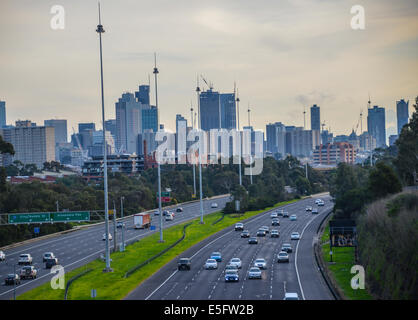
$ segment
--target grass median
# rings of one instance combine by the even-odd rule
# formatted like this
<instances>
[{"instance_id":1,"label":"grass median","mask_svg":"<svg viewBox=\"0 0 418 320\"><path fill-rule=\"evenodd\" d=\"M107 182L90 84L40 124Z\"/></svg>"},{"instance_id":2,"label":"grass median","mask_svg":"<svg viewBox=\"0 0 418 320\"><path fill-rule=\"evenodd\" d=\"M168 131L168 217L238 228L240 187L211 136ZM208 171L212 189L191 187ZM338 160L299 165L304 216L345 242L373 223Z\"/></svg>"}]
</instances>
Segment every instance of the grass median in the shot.
<instances>
[{"instance_id":1,"label":"grass median","mask_svg":"<svg viewBox=\"0 0 418 320\"><path fill-rule=\"evenodd\" d=\"M252 211L239 215L225 215L224 219L213 225L222 215L221 211L204 216L204 225L199 223L200 218L194 219L192 224L186 229L186 238L176 246L137 271L127 278L124 278L125 273L130 269L150 258L169 246L182 237L183 227L187 222L164 229L164 243L159 243L159 233L156 232L126 247L125 252L116 252L111 254L111 266L114 272L110 273L102 273L106 263L98 259L65 274L67 281L89 268L94 270L76 280L71 286L68 292L68 299L79 300L89 300L91 289L96 289L97 295L96 299L107 300L118 300L123 298L132 290L174 258L189 248L215 233L240 221L259 214L272 208L270 207L262 210ZM52 289L49 282L16 297L20 300L64 300L64 290ZM292 200L285 202L278 203L274 207L285 205L298 200Z\"/></svg>"},{"instance_id":2,"label":"grass median","mask_svg":"<svg viewBox=\"0 0 418 320\"><path fill-rule=\"evenodd\" d=\"M326 265L335 281L343 292L346 298L350 300L369 300L373 299L366 289L359 289L355 290L351 288L351 280L354 275L350 273L351 267L356 264L355 259L355 247L332 247L332 259L334 263L330 263L329 225L327 225L321 238L321 242L322 256Z\"/></svg>"}]
</instances>

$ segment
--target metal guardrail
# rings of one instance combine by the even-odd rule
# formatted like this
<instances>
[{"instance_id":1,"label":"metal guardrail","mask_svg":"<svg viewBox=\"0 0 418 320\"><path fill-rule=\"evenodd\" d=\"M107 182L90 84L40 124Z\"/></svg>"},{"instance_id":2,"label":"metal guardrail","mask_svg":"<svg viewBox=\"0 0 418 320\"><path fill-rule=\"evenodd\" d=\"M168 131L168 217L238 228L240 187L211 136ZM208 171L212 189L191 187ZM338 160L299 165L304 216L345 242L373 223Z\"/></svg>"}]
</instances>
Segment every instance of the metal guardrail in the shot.
<instances>
[{"instance_id":1,"label":"metal guardrail","mask_svg":"<svg viewBox=\"0 0 418 320\"><path fill-rule=\"evenodd\" d=\"M88 269L73 277L67 282L65 290L64 300L67 300L68 295L68 291L72 283L76 280L88 273L94 270L92 269Z\"/></svg>"},{"instance_id":2,"label":"metal guardrail","mask_svg":"<svg viewBox=\"0 0 418 320\"><path fill-rule=\"evenodd\" d=\"M162 251L143 262L136 266L130 269L125 273L124 278L128 277L141 268L151 262L165 253L174 247L182 241L184 240L186 233L186 228L192 224L194 222L190 222L183 226L183 234L181 238L176 241L168 247L163 250Z\"/></svg>"}]
</instances>

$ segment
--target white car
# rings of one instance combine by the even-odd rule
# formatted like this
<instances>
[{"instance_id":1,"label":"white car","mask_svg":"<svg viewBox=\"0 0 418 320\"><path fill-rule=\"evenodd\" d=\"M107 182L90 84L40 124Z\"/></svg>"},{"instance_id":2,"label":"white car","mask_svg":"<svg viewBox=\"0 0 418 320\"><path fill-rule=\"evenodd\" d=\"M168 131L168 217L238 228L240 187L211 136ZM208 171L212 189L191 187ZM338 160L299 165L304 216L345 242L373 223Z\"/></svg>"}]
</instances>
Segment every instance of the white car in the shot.
<instances>
[{"instance_id":1,"label":"white car","mask_svg":"<svg viewBox=\"0 0 418 320\"><path fill-rule=\"evenodd\" d=\"M47 262L45 261L49 259L54 259L55 257L54 253L52 252L45 252L43 256L43 262Z\"/></svg>"},{"instance_id":2,"label":"white car","mask_svg":"<svg viewBox=\"0 0 418 320\"><path fill-rule=\"evenodd\" d=\"M252 269L251 267L248 273L248 278L251 279L261 279L262 277L262 273L260 269L261 268L256 267L252 267Z\"/></svg>"},{"instance_id":3,"label":"white car","mask_svg":"<svg viewBox=\"0 0 418 320\"><path fill-rule=\"evenodd\" d=\"M285 296L283 300L299 300L298 294L296 293L292 293L288 292L290 293L285 293Z\"/></svg>"},{"instance_id":4,"label":"white car","mask_svg":"<svg viewBox=\"0 0 418 320\"><path fill-rule=\"evenodd\" d=\"M216 203L212 203L211 206L211 208L218 208L218 204Z\"/></svg>"},{"instance_id":5,"label":"white car","mask_svg":"<svg viewBox=\"0 0 418 320\"><path fill-rule=\"evenodd\" d=\"M318 206L324 206L324 204L325 204L323 200L321 200L318 204Z\"/></svg>"},{"instance_id":6,"label":"white car","mask_svg":"<svg viewBox=\"0 0 418 320\"><path fill-rule=\"evenodd\" d=\"M299 240L300 238L300 234L297 232L292 232L291 236L291 240Z\"/></svg>"},{"instance_id":7,"label":"white car","mask_svg":"<svg viewBox=\"0 0 418 320\"><path fill-rule=\"evenodd\" d=\"M0 261L4 261L6 257L3 251L0 251Z\"/></svg>"},{"instance_id":8,"label":"white car","mask_svg":"<svg viewBox=\"0 0 418 320\"><path fill-rule=\"evenodd\" d=\"M306 211L312 211L312 207L311 206L307 206L306 209Z\"/></svg>"},{"instance_id":9,"label":"white car","mask_svg":"<svg viewBox=\"0 0 418 320\"><path fill-rule=\"evenodd\" d=\"M20 254L18 261L18 264L21 265L23 264L24 265L32 264L32 260L33 260L30 254Z\"/></svg>"},{"instance_id":10,"label":"white car","mask_svg":"<svg viewBox=\"0 0 418 320\"><path fill-rule=\"evenodd\" d=\"M286 251L283 251L279 252L279 253L277 257L277 261L278 263L283 262L289 262L289 256L287 252Z\"/></svg>"},{"instance_id":11,"label":"white car","mask_svg":"<svg viewBox=\"0 0 418 320\"><path fill-rule=\"evenodd\" d=\"M289 217L290 221L296 221L297 220L297 216L294 214L293 214Z\"/></svg>"},{"instance_id":12,"label":"white car","mask_svg":"<svg viewBox=\"0 0 418 320\"><path fill-rule=\"evenodd\" d=\"M320 199L316 199L315 202L315 204L318 204L323 201Z\"/></svg>"},{"instance_id":13,"label":"white car","mask_svg":"<svg viewBox=\"0 0 418 320\"><path fill-rule=\"evenodd\" d=\"M236 268L241 268L242 264L240 259L238 258L232 258L229 263L231 265L235 265L238 267Z\"/></svg>"},{"instance_id":14,"label":"white car","mask_svg":"<svg viewBox=\"0 0 418 320\"><path fill-rule=\"evenodd\" d=\"M173 214L169 213L171 214L167 214L165 217L165 221L173 221L174 219L174 218Z\"/></svg>"},{"instance_id":15,"label":"white car","mask_svg":"<svg viewBox=\"0 0 418 320\"><path fill-rule=\"evenodd\" d=\"M276 212L272 212L270 216L272 218L277 218L278 217L278 213Z\"/></svg>"},{"instance_id":16,"label":"white car","mask_svg":"<svg viewBox=\"0 0 418 320\"><path fill-rule=\"evenodd\" d=\"M106 234L104 233L102 237L102 240L105 241L106 239ZM108 234L109 240L112 240L113 239L111 234L110 233Z\"/></svg>"},{"instance_id":17,"label":"white car","mask_svg":"<svg viewBox=\"0 0 418 320\"><path fill-rule=\"evenodd\" d=\"M207 260L205 264L205 269L217 269L218 265L217 266L217 261L214 259L207 259Z\"/></svg>"},{"instance_id":18,"label":"white car","mask_svg":"<svg viewBox=\"0 0 418 320\"><path fill-rule=\"evenodd\" d=\"M254 263L254 267L257 267L261 269L266 269L267 265L266 260L263 258L257 258Z\"/></svg>"}]
</instances>

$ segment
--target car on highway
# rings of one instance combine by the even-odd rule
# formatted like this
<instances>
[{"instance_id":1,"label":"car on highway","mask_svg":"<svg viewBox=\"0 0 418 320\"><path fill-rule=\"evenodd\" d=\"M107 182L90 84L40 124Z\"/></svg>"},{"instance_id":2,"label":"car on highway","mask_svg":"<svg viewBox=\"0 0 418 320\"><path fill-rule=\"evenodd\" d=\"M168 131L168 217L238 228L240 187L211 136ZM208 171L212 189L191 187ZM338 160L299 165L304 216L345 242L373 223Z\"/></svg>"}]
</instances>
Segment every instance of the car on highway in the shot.
<instances>
[{"instance_id":1,"label":"car on highway","mask_svg":"<svg viewBox=\"0 0 418 320\"><path fill-rule=\"evenodd\" d=\"M229 263L229 264L234 265L236 265L239 270L242 266L242 263L240 259L241 258L232 258Z\"/></svg>"},{"instance_id":2,"label":"car on highway","mask_svg":"<svg viewBox=\"0 0 418 320\"><path fill-rule=\"evenodd\" d=\"M325 202L323 201L322 201L318 203L318 206L324 206Z\"/></svg>"},{"instance_id":3,"label":"car on highway","mask_svg":"<svg viewBox=\"0 0 418 320\"><path fill-rule=\"evenodd\" d=\"M250 237L248 241L249 244L258 244L258 239L255 237Z\"/></svg>"},{"instance_id":4,"label":"car on highway","mask_svg":"<svg viewBox=\"0 0 418 320\"><path fill-rule=\"evenodd\" d=\"M292 252L292 248L290 244L288 243L284 243L282 246L281 251L286 251L284 252L290 253Z\"/></svg>"},{"instance_id":5,"label":"car on highway","mask_svg":"<svg viewBox=\"0 0 418 320\"><path fill-rule=\"evenodd\" d=\"M43 262L47 262L45 261L50 258L55 258L55 256L53 252L45 252L43 256Z\"/></svg>"},{"instance_id":6,"label":"car on highway","mask_svg":"<svg viewBox=\"0 0 418 320\"><path fill-rule=\"evenodd\" d=\"M280 222L278 218L273 218L271 222L271 225L274 226L280 226Z\"/></svg>"},{"instance_id":7,"label":"car on highway","mask_svg":"<svg viewBox=\"0 0 418 320\"><path fill-rule=\"evenodd\" d=\"M250 232L248 230L244 230L241 234L241 238L249 238L250 236Z\"/></svg>"},{"instance_id":8,"label":"car on highway","mask_svg":"<svg viewBox=\"0 0 418 320\"><path fill-rule=\"evenodd\" d=\"M289 217L289 214L286 210L285 212L284 210L283 215L284 218Z\"/></svg>"},{"instance_id":9,"label":"car on highway","mask_svg":"<svg viewBox=\"0 0 418 320\"><path fill-rule=\"evenodd\" d=\"M267 263L265 259L263 258L257 258L254 263L254 267L257 267L262 269L266 269L267 267Z\"/></svg>"},{"instance_id":10,"label":"car on highway","mask_svg":"<svg viewBox=\"0 0 418 320\"><path fill-rule=\"evenodd\" d=\"M285 262L289 262L289 256L287 252L285 251L281 251L277 256L277 261L278 263Z\"/></svg>"},{"instance_id":11,"label":"car on highway","mask_svg":"<svg viewBox=\"0 0 418 320\"><path fill-rule=\"evenodd\" d=\"M178 207L176 210L176 212L183 212L183 208L182 207Z\"/></svg>"},{"instance_id":12,"label":"car on highway","mask_svg":"<svg viewBox=\"0 0 418 320\"><path fill-rule=\"evenodd\" d=\"M165 217L165 221L173 221L174 219L174 215L171 213L167 214Z\"/></svg>"},{"instance_id":13,"label":"car on highway","mask_svg":"<svg viewBox=\"0 0 418 320\"><path fill-rule=\"evenodd\" d=\"M243 223L236 223L235 226L235 231L242 231L244 230L244 226Z\"/></svg>"},{"instance_id":14,"label":"car on highway","mask_svg":"<svg viewBox=\"0 0 418 320\"><path fill-rule=\"evenodd\" d=\"M294 214L293 214L289 217L290 221L296 221L297 220L297 216Z\"/></svg>"},{"instance_id":15,"label":"car on highway","mask_svg":"<svg viewBox=\"0 0 418 320\"><path fill-rule=\"evenodd\" d=\"M278 213L274 211L274 212L271 213L270 217L273 218L277 218L278 217Z\"/></svg>"},{"instance_id":16,"label":"car on highway","mask_svg":"<svg viewBox=\"0 0 418 320\"><path fill-rule=\"evenodd\" d=\"M216 203L212 203L211 206L211 208L218 208L218 204Z\"/></svg>"},{"instance_id":17,"label":"car on highway","mask_svg":"<svg viewBox=\"0 0 418 320\"><path fill-rule=\"evenodd\" d=\"M18 260L18 265L31 265L33 260L32 256L29 254L20 254Z\"/></svg>"},{"instance_id":18,"label":"car on highway","mask_svg":"<svg viewBox=\"0 0 418 320\"><path fill-rule=\"evenodd\" d=\"M166 216L171 213L167 210L165 210L161 213L163 213L163 216Z\"/></svg>"},{"instance_id":19,"label":"car on highway","mask_svg":"<svg viewBox=\"0 0 418 320\"><path fill-rule=\"evenodd\" d=\"M216 260L214 259L207 259L207 260L205 264L205 269L209 270L210 269L217 269L218 265Z\"/></svg>"},{"instance_id":20,"label":"car on highway","mask_svg":"<svg viewBox=\"0 0 418 320\"><path fill-rule=\"evenodd\" d=\"M291 293L287 292L289 293L285 293L285 296L283 300L299 300L298 294L296 293Z\"/></svg>"},{"instance_id":21,"label":"car on highway","mask_svg":"<svg viewBox=\"0 0 418 320\"><path fill-rule=\"evenodd\" d=\"M283 216L284 212L284 210L283 209L279 209L277 212L277 216Z\"/></svg>"},{"instance_id":22,"label":"car on highway","mask_svg":"<svg viewBox=\"0 0 418 320\"><path fill-rule=\"evenodd\" d=\"M313 208L312 210L312 214L318 214L319 212L317 208Z\"/></svg>"},{"instance_id":23,"label":"car on highway","mask_svg":"<svg viewBox=\"0 0 418 320\"><path fill-rule=\"evenodd\" d=\"M280 235L279 230L275 229L272 229L270 235L271 238L278 238Z\"/></svg>"},{"instance_id":24,"label":"car on highway","mask_svg":"<svg viewBox=\"0 0 418 320\"><path fill-rule=\"evenodd\" d=\"M212 252L211 256L210 254L210 259L213 259L217 261L217 262L221 262L222 261L222 257L220 252Z\"/></svg>"},{"instance_id":25,"label":"car on highway","mask_svg":"<svg viewBox=\"0 0 418 320\"><path fill-rule=\"evenodd\" d=\"M2 251L0 251L0 261L4 261L6 257L4 252Z\"/></svg>"},{"instance_id":26,"label":"car on highway","mask_svg":"<svg viewBox=\"0 0 418 320\"><path fill-rule=\"evenodd\" d=\"M106 239L106 234L105 232L102 236L102 241L105 241ZM110 232L108 235L109 240L110 242L113 238Z\"/></svg>"},{"instance_id":27,"label":"car on highway","mask_svg":"<svg viewBox=\"0 0 418 320\"><path fill-rule=\"evenodd\" d=\"M21 277L17 274L8 274L4 280L4 284L7 285L15 285L13 284L19 285L21 283L20 278Z\"/></svg>"},{"instance_id":28,"label":"car on highway","mask_svg":"<svg viewBox=\"0 0 418 320\"><path fill-rule=\"evenodd\" d=\"M117 223L116 227L119 228L124 228L125 227L125 223L124 223L121 221L117 222Z\"/></svg>"},{"instance_id":29,"label":"car on highway","mask_svg":"<svg viewBox=\"0 0 418 320\"><path fill-rule=\"evenodd\" d=\"M58 260L55 256L54 258L50 258L45 261L45 268L47 269L51 269L53 266L58 265Z\"/></svg>"},{"instance_id":30,"label":"car on highway","mask_svg":"<svg viewBox=\"0 0 418 320\"><path fill-rule=\"evenodd\" d=\"M262 271L257 267L251 267L248 273L248 279L261 279L262 277Z\"/></svg>"},{"instance_id":31,"label":"car on highway","mask_svg":"<svg viewBox=\"0 0 418 320\"><path fill-rule=\"evenodd\" d=\"M237 270L229 270L225 271L225 282L237 282L239 281L239 277L238 272Z\"/></svg>"},{"instance_id":32,"label":"car on highway","mask_svg":"<svg viewBox=\"0 0 418 320\"><path fill-rule=\"evenodd\" d=\"M269 229L270 230L268 226L263 226L259 229L265 230L266 233L269 233Z\"/></svg>"},{"instance_id":33,"label":"car on highway","mask_svg":"<svg viewBox=\"0 0 418 320\"><path fill-rule=\"evenodd\" d=\"M35 279L37 276L37 271L34 266L24 266L20 271L20 278L22 279L26 279L30 278L31 279Z\"/></svg>"},{"instance_id":34,"label":"car on highway","mask_svg":"<svg viewBox=\"0 0 418 320\"><path fill-rule=\"evenodd\" d=\"M157 211L154 211L154 216L158 216L159 214L159 210L155 210Z\"/></svg>"},{"instance_id":35,"label":"car on highway","mask_svg":"<svg viewBox=\"0 0 418 320\"><path fill-rule=\"evenodd\" d=\"M307 212L312 211L312 207L311 206L307 206L306 209Z\"/></svg>"},{"instance_id":36,"label":"car on highway","mask_svg":"<svg viewBox=\"0 0 418 320\"><path fill-rule=\"evenodd\" d=\"M225 271L230 270L234 270L238 271L238 267L235 265L229 264L225 267Z\"/></svg>"},{"instance_id":37,"label":"car on highway","mask_svg":"<svg viewBox=\"0 0 418 320\"><path fill-rule=\"evenodd\" d=\"M297 232L292 232L291 236L291 240L299 240L300 238L300 234Z\"/></svg>"},{"instance_id":38,"label":"car on highway","mask_svg":"<svg viewBox=\"0 0 418 320\"><path fill-rule=\"evenodd\" d=\"M266 235L266 233L264 229L259 229L256 234L257 237L265 237Z\"/></svg>"},{"instance_id":39,"label":"car on highway","mask_svg":"<svg viewBox=\"0 0 418 320\"><path fill-rule=\"evenodd\" d=\"M191 259L189 258L180 258L178 262L178 270L190 270L191 268Z\"/></svg>"}]
</instances>

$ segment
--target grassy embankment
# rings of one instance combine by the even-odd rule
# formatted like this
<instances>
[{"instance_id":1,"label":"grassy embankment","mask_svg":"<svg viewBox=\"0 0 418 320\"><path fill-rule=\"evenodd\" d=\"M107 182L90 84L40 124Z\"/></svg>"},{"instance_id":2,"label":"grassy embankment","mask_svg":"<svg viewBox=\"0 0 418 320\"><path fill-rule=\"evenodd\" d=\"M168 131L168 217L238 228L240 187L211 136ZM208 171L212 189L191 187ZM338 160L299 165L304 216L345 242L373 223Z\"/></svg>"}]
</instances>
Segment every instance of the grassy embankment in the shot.
<instances>
[{"instance_id":1,"label":"grassy embankment","mask_svg":"<svg viewBox=\"0 0 418 320\"><path fill-rule=\"evenodd\" d=\"M367 292L367 288L363 290L359 289L355 290L351 288L351 278L355 275L350 273L351 267L356 264L355 261L355 251L354 247L333 247L332 250L333 254L332 259L335 264L329 264L330 259L329 226L328 224L321 237L322 249L322 256L331 274L346 298L350 300L369 300L373 297Z\"/></svg>"},{"instance_id":2,"label":"grassy embankment","mask_svg":"<svg viewBox=\"0 0 418 320\"><path fill-rule=\"evenodd\" d=\"M135 272L129 278L124 278L126 271L155 255L172 244L182 236L183 227L187 222L168 228L164 230L164 243L159 243L159 232L154 233L131 245L127 246L125 252L116 252L111 254L113 273L102 273L105 263L98 259L65 274L67 281L89 268L94 270L76 280L69 289L68 299L83 300L91 299L90 294L91 289L97 289L97 299L117 300L125 297L128 293L170 261L184 251L213 234L244 219L254 216L272 208L267 208L262 210L247 212L241 215L229 215L214 225L211 224L223 215L219 211L205 216L203 225L199 224L200 218L193 220L192 224L186 229L186 238L172 249ZM18 299L25 300L64 300L64 290L53 290L48 282L19 296ZM274 207L291 203L298 200L292 200L286 202L278 203Z\"/></svg>"}]
</instances>

